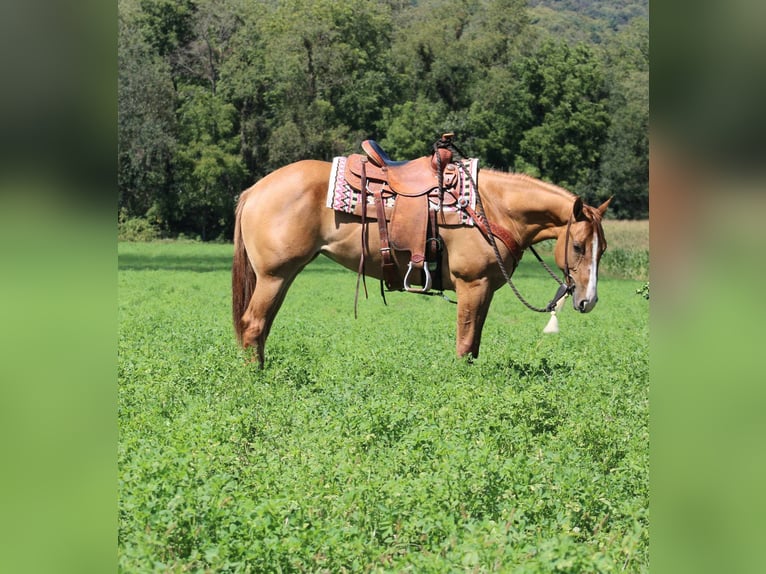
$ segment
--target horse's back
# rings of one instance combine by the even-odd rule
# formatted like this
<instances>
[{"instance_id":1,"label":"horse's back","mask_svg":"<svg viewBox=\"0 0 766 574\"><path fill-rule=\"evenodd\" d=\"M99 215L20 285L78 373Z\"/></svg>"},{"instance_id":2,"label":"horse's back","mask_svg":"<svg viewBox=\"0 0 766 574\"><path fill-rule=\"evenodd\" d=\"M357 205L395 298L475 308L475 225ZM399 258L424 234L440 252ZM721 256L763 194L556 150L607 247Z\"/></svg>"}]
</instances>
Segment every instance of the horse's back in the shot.
<instances>
[{"instance_id":1,"label":"horse's back","mask_svg":"<svg viewBox=\"0 0 766 574\"><path fill-rule=\"evenodd\" d=\"M331 167L331 163L314 160L303 160L280 168L264 177L243 193L239 201L239 206L243 217L254 217L258 219L277 220L283 215L288 217L305 209L315 210L324 204Z\"/></svg>"},{"instance_id":2,"label":"horse's back","mask_svg":"<svg viewBox=\"0 0 766 574\"><path fill-rule=\"evenodd\" d=\"M311 192L323 199L326 192L326 187L330 177L331 163L317 160L303 160L284 166L268 174L242 193L240 199L240 205L257 196L259 201L277 201L280 197L287 201L294 199L297 195L301 195Z\"/></svg>"}]
</instances>

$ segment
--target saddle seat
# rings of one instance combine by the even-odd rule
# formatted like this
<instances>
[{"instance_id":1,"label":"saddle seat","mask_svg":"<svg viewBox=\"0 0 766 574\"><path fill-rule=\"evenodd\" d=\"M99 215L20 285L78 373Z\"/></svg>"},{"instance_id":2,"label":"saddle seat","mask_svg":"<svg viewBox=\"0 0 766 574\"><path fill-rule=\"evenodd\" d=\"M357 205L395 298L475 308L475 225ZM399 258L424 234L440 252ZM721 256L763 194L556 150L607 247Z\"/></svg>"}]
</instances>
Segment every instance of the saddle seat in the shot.
<instances>
[{"instance_id":1,"label":"saddle seat","mask_svg":"<svg viewBox=\"0 0 766 574\"><path fill-rule=\"evenodd\" d=\"M392 160L376 141L371 139L362 142L362 147L371 163L382 172L380 176L388 183L392 191L399 195L414 196L422 194L439 187L439 175L444 179L445 170L452 161L452 152L445 148L439 148L430 156L424 156L413 160L397 161ZM445 134L440 141L451 141L452 134ZM449 187L449 185L442 182L443 186Z\"/></svg>"},{"instance_id":2,"label":"saddle seat","mask_svg":"<svg viewBox=\"0 0 766 574\"><path fill-rule=\"evenodd\" d=\"M409 162L409 160L397 161L392 160L388 155L375 140L370 139L362 142L361 146L370 160L378 167L382 167L386 166L391 167L401 166Z\"/></svg>"}]
</instances>

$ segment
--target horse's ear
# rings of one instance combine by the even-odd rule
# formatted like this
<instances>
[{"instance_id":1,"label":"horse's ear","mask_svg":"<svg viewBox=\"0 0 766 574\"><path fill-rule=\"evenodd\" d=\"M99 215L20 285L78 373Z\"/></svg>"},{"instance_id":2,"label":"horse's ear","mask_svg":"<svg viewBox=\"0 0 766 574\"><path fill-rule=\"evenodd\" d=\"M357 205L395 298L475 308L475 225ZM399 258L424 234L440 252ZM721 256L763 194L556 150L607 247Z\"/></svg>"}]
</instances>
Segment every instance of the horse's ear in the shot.
<instances>
[{"instance_id":1,"label":"horse's ear","mask_svg":"<svg viewBox=\"0 0 766 574\"><path fill-rule=\"evenodd\" d=\"M580 197L576 197L573 207L573 216L575 221L581 220L583 216L583 202Z\"/></svg>"},{"instance_id":2,"label":"horse's ear","mask_svg":"<svg viewBox=\"0 0 766 574\"><path fill-rule=\"evenodd\" d=\"M612 200L615 196L611 196L598 207L597 209L601 215L602 216L603 216Z\"/></svg>"}]
</instances>

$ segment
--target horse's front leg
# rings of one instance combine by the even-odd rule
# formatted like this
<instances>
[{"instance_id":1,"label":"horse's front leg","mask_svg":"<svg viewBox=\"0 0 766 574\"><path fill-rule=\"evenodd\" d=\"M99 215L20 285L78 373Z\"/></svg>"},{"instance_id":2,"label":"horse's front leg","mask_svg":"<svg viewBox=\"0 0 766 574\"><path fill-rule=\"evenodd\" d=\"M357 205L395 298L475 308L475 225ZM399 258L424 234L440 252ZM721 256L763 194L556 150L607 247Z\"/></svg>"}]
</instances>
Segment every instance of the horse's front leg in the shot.
<instances>
[{"instance_id":1,"label":"horse's front leg","mask_svg":"<svg viewBox=\"0 0 766 574\"><path fill-rule=\"evenodd\" d=\"M456 348L458 356L462 357L467 356L474 358L478 357L482 331L492 298L493 293L487 278L483 278L470 281L456 280L455 287L458 301L457 310L457 325Z\"/></svg>"}]
</instances>

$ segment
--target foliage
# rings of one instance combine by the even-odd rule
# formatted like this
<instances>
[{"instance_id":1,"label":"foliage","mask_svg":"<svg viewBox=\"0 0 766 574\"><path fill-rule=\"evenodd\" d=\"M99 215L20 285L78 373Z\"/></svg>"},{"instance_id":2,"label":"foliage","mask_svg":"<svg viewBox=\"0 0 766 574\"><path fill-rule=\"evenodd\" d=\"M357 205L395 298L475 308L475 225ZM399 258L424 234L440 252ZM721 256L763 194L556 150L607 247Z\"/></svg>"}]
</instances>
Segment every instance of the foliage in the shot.
<instances>
[{"instance_id":1,"label":"foliage","mask_svg":"<svg viewBox=\"0 0 766 574\"><path fill-rule=\"evenodd\" d=\"M483 0L406 2L283 0L266 3L216 0L119 0L119 206L132 216L157 218L166 234L189 233L208 239L232 236L234 198L248 185L282 165L304 158L325 159L357 151L363 138L377 138L397 160L423 155L444 131L456 131L461 147L488 167L525 171L567 187L589 200L615 195L613 215L624 219L648 216L648 22L644 2L540 4L530 8L525 0ZM559 33L580 28L587 20L588 34Z\"/></svg>"},{"instance_id":2,"label":"foliage","mask_svg":"<svg viewBox=\"0 0 766 574\"><path fill-rule=\"evenodd\" d=\"M446 113L446 108L441 102L433 102L423 97L419 97L416 101L409 101L384 111L381 123L387 126L387 136L379 143L395 158L404 158L417 157L431 153L434 133L449 131L449 125L442 123Z\"/></svg>"},{"instance_id":3,"label":"foliage","mask_svg":"<svg viewBox=\"0 0 766 574\"><path fill-rule=\"evenodd\" d=\"M649 109L648 60L649 51L648 21L638 20L621 30L607 48L608 83L610 90L609 107L612 120L603 149L604 160L601 165L598 197L605 198L611 195L616 196L610 208L617 217L637 219L648 217L648 185L649 162L648 147Z\"/></svg>"},{"instance_id":4,"label":"foliage","mask_svg":"<svg viewBox=\"0 0 766 574\"><path fill-rule=\"evenodd\" d=\"M602 272L610 275L635 279L642 279L649 276L649 250L609 248L602 257L600 268Z\"/></svg>"},{"instance_id":5,"label":"foliage","mask_svg":"<svg viewBox=\"0 0 766 574\"><path fill-rule=\"evenodd\" d=\"M178 228L200 230L203 240L212 238L226 228L230 213L234 210L237 191L245 184L244 169L238 150L238 138L234 130L235 108L207 90L198 87L188 86L182 92L178 111L179 131L185 144L178 150L177 158L176 195L177 201L172 212L167 214L168 218L174 217ZM226 229L228 235L232 235L232 229Z\"/></svg>"},{"instance_id":6,"label":"foliage","mask_svg":"<svg viewBox=\"0 0 766 574\"><path fill-rule=\"evenodd\" d=\"M118 110L118 175L119 205L133 216L143 216L166 195L170 179L168 169L175 152L176 140L172 78L169 65L140 38L137 24L120 17L118 38L119 60Z\"/></svg>"},{"instance_id":7,"label":"foliage","mask_svg":"<svg viewBox=\"0 0 766 574\"><path fill-rule=\"evenodd\" d=\"M606 96L602 69L586 45L571 46L549 42L541 47L534 57L522 60L517 68L521 89L516 96L526 113L523 135L519 144L519 154L515 161L522 166L531 167L536 175L546 177L590 200L593 194L589 193L600 158L600 154L610 119L605 108Z\"/></svg>"},{"instance_id":8,"label":"foliage","mask_svg":"<svg viewBox=\"0 0 766 574\"><path fill-rule=\"evenodd\" d=\"M360 304L360 320L353 320L353 274L320 257L300 274L284 303L270 336L265 371L247 363L235 344L230 324L229 297L231 245L159 243L119 245L119 333L118 352L119 482L118 553L119 571L373 571L378 572L517 571L521 572L648 571L648 308L633 296L638 282L605 278L599 286L601 301L594 312L584 316L565 308L560 314L561 334L545 337L541 332L546 318L524 309L508 289L497 292L484 332L482 356L471 365L454 357L454 307L439 299L390 293L387 308L376 295ZM534 260L525 258L516 274L518 287L533 300L547 301L555 286Z\"/></svg>"},{"instance_id":9,"label":"foliage","mask_svg":"<svg viewBox=\"0 0 766 574\"><path fill-rule=\"evenodd\" d=\"M634 0L529 0L530 6L547 6L563 12L584 16L607 23L609 27L616 28L626 24L638 18L648 18L648 3Z\"/></svg>"},{"instance_id":10,"label":"foliage","mask_svg":"<svg viewBox=\"0 0 766 574\"><path fill-rule=\"evenodd\" d=\"M641 296L648 300L650 297L650 289L649 282L646 282L640 287L636 290L636 294Z\"/></svg>"},{"instance_id":11,"label":"foliage","mask_svg":"<svg viewBox=\"0 0 766 574\"><path fill-rule=\"evenodd\" d=\"M157 225L146 218L134 217L127 217L123 209L118 220L118 241L146 242L158 239L161 235L161 231Z\"/></svg>"},{"instance_id":12,"label":"foliage","mask_svg":"<svg viewBox=\"0 0 766 574\"><path fill-rule=\"evenodd\" d=\"M608 220L603 223L608 244L608 248L601 260L600 271L608 276L627 278L638 280L645 280L649 278L649 271L650 261L649 224L648 220L638 221L622 221Z\"/></svg>"}]
</instances>

